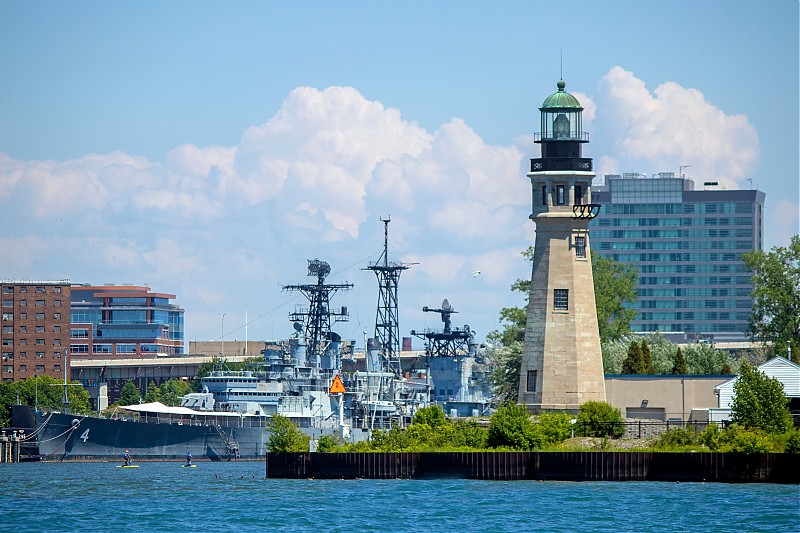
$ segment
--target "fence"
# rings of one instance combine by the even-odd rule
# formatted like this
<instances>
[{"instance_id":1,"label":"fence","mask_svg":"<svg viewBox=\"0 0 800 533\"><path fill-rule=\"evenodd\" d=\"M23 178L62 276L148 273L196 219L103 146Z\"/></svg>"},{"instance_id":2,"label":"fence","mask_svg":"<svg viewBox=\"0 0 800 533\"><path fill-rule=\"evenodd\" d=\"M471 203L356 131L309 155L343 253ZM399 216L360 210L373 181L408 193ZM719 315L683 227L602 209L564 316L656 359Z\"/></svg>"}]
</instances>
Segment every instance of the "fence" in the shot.
<instances>
[{"instance_id":1,"label":"fence","mask_svg":"<svg viewBox=\"0 0 800 533\"><path fill-rule=\"evenodd\" d=\"M630 439L645 439L657 437L669 430L678 428L691 429L701 432L708 426L708 422L688 421L627 420L622 422L590 422L586 423L578 422L574 424L573 431L575 437L620 437Z\"/></svg>"}]
</instances>

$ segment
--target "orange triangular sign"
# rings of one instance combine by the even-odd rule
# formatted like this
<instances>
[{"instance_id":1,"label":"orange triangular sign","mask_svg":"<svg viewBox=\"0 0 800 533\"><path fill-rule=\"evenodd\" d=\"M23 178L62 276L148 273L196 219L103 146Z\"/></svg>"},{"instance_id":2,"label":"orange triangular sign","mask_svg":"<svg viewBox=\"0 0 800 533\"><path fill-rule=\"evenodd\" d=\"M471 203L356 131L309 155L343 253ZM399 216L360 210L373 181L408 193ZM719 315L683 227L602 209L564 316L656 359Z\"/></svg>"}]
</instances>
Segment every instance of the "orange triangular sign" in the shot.
<instances>
[{"instance_id":1,"label":"orange triangular sign","mask_svg":"<svg viewBox=\"0 0 800 533\"><path fill-rule=\"evenodd\" d=\"M330 388L328 392L332 394L345 393L346 390L339 376L340 375L336 375Z\"/></svg>"}]
</instances>

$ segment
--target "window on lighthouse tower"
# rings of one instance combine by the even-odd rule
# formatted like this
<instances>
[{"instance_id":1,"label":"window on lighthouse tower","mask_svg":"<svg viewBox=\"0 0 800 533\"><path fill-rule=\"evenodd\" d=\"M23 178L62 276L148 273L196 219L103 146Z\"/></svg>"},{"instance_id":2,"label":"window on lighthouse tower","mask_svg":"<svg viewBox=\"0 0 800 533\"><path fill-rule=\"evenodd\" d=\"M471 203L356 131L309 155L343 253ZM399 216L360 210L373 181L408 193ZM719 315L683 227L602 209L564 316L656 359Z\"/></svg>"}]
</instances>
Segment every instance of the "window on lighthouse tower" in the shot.
<instances>
[{"instance_id":1,"label":"window on lighthouse tower","mask_svg":"<svg viewBox=\"0 0 800 533\"><path fill-rule=\"evenodd\" d=\"M554 136L556 138L569 138L570 126L569 120L565 114L561 113L556 116L553 124Z\"/></svg>"}]
</instances>

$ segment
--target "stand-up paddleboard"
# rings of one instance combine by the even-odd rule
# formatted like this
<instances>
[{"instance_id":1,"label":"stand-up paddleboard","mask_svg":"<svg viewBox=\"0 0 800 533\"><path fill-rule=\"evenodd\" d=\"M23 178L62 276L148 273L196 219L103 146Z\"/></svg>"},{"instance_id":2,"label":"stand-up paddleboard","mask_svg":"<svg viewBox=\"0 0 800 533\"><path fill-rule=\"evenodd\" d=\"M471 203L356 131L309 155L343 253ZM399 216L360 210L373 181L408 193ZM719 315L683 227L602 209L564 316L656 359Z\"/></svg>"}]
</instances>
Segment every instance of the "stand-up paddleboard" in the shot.
<instances>
[{"instance_id":1,"label":"stand-up paddleboard","mask_svg":"<svg viewBox=\"0 0 800 533\"><path fill-rule=\"evenodd\" d=\"M139 468L139 465L117 465L116 468Z\"/></svg>"},{"instance_id":2,"label":"stand-up paddleboard","mask_svg":"<svg viewBox=\"0 0 800 533\"><path fill-rule=\"evenodd\" d=\"M198 466L193 464L191 465L185 465L185 464L180 467L185 468L195 468Z\"/></svg>"}]
</instances>

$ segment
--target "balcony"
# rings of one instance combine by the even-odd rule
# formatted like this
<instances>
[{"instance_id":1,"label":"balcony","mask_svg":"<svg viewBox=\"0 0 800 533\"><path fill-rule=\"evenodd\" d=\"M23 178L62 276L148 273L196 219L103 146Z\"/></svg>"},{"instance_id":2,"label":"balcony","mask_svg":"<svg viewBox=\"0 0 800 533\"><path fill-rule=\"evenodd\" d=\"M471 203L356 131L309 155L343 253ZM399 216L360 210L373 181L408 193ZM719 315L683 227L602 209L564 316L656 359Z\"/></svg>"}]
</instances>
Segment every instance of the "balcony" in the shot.
<instances>
[{"instance_id":1,"label":"balcony","mask_svg":"<svg viewBox=\"0 0 800 533\"><path fill-rule=\"evenodd\" d=\"M538 132L534 133L534 142L539 143L545 141L576 141L584 143L589 141L589 132L580 132L573 130L557 134L551 131L543 132Z\"/></svg>"},{"instance_id":2,"label":"balcony","mask_svg":"<svg viewBox=\"0 0 800 533\"><path fill-rule=\"evenodd\" d=\"M552 171L592 171L593 166L591 158L539 158L537 159L531 159L531 172Z\"/></svg>"}]
</instances>

